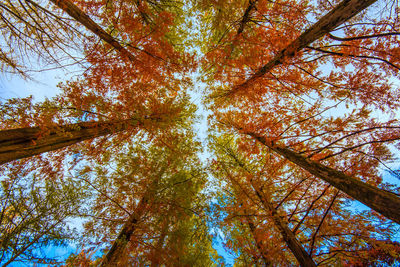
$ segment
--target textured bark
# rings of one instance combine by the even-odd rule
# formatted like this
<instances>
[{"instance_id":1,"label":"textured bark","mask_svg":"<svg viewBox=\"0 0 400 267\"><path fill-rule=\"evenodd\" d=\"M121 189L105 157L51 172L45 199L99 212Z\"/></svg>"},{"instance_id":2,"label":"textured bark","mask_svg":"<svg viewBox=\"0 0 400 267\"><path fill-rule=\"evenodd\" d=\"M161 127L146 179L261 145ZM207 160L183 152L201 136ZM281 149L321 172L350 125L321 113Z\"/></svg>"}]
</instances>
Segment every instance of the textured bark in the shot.
<instances>
[{"instance_id":1,"label":"textured bark","mask_svg":"<svg viewBox=\"0 0 400 267\"><path fill-rule=\"evenodd\" d=\"M267 254L268 254L263 245L261 240L257 237L256 232L256 228L252 219L250 216L247 216L246 219L248 225L256 244L256 246L258 250L261 255L263 261L266 267L271 266L273 266L269 259L268 260Z\"/></svg>"},{"instance_id":2,"label":"textured bark","mask_svg":"<svg viewBox=\"0 0 400 267\"><path fill-rule=\"evenodd\" d=\"M164 260L162 254L160 254L160 252L162 249L164 245L165 239L167 236L168 231L169 227L169 222L167 221L163 223L163 225L160 236L158 239L157 243L154 248L153 252L152 261L150 267L154 267L161 266Z\"/></svg>"},{"instance_id":3,"label":"textured bark","mask_svg":"<svg viewBox=\"0 0 400 267\"><path fill-rule=\"evenodd\" d=\"M249 2L248 6L243 15L241 20L237 31L237 35L240 35L244 30L244 28L249 21L250 21L251 17L251 12L255 9L256 3L259 1L257 0L249 0Z\"/></svg>"},{"instance_id":4,"label":"textured bark","mask_svg":"<svg viewBox=\"0 0 400 267\"><path fill-rule=\"evenodd\" d=\"M72 17L77 21L83 25L89 30L95 34L104 41L108 43L118 51L124 56L126 56L133 62L135 61L135 57L117 41L109 34L106 32L86 14L69 0L49 0L52 2Z\"/></svg>"},{"instance_id":5,"label":"textured bark","mask_svg":"<svg viewBox=\"0 0 400 267\"><path fill-rule=\"evenodd\" d=\"M55 127L48 129L43 129L39 127L32 127L13 129L0 131L0 165L14 160L29 157L42 153L55 150L89 139L125 130L133 123L133 120L123 120L125 121L105 122L85 122L61 126ZM135 123L138 124L137 120Z\"/></svg>"},{"instance_id":6,"label":"textured bark","mask_svg":"<svg viewBox=\"0 0 400 267\"><path fill-rule=\"evenodd\" d=\"M268 142L265 138L252 133L247 134L251 136L268 147L273 151L281 155L290 161L319 178L323 180L374 210L395 222L400 224L400 198L395 194L378 188L358 180L357 179L332 168L325 166L287 148Z\"/></svg>"},{"instance_id":7,"label":"textured bark","mask_svg":"<svg viewBox=\"0 0 400 267\"><path fill-rule=\"evenodd\" d=\"M318 21L282 50L273 58L243 83L234 87L231 91L232 94L239 89L244 87L256 79L264 75L275 67L281 64L286 60L291 58L302 49L331 31L363 10L375 2L377 0L344 0L332 10Z\"/></svg>"},{"instance_id":8,"label":"textured bark","mask_svg":"<svg viewBox=\"0 0 400 267\"><path fill-rule=\"evenodd\" d=\"M317 266L310 255L306 251L302 245L297 239L294 233L290 229L287 222L279 215L277 211L269 201L264 198L259 190L252 184L253 189L255 190L256 194L266 210L268 211L271 216L273 222L275 226L278 230L290 250L296 258L301 266L307 267L310 266Z\"/></svg>"},{"instance_id":9,"label":"textured bark","mask_svg":"<svg viewBox=\"0 0 400 267\"><path fill-rule=\"evenodd\" d=\"M121 231L108 252L103 261L101 265L102 267L107 266L114 267L119 265L119 261L121 256L123 256L126 247L129 242L131 237L135 231L138 223L143 216L146 211L146 207L148 206L149 201L149 197L146 193L138 204L138 205L133 214L129 217L127 222L124 225Z\"/></svg>"},{"instance_id":10,"label":"textured bark","mask_svg":"<svg viewBox=\"0 0 400 267\"><path fill-rule=\"evenodd\" d=\"M301 266L316 266L312 258L305 250L301 244L296 238L294 233L290 229L287 222L283 220L277 211L269 201L269 200L264 198L262 190L251 181L251 185L258 198L266 210L271 216L273 223L281 235L288 247L299 262ZM222 165L225 171L228 175L231 181L239 185L238 182L233 179L229 173L224 165ZM244 164L242 163L232 154L234 159L238 162L240 166L246 169Z\"/></svg>"},{"instance_id":11,"label":"textured bark","mask_svg":"<svg viewBox=\"0 0 400 267\"><path fill-rule=\"evenodd\" d=\"M156 188L162 175L166 169L166 167L163 167L158 176L157 175L146 190L136 207L133 213L129 217L118 236L114 242L111 248L108 252L100 266L103 267L111 267L120 266L120 260L124 255L126 247L130 241L131 237L135 231L137 227L137 225L148 210L155 193Z\"/></svg>"}]
</instances>

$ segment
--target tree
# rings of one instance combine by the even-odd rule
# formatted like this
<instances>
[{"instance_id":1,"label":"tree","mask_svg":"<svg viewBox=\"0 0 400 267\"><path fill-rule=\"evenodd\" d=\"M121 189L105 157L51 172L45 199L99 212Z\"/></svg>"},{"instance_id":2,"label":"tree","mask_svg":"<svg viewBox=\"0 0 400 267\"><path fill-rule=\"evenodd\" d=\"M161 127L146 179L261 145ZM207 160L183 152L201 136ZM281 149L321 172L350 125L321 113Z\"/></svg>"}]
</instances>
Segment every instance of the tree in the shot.
<instances>
[{"instance_id":1,"label":"tree","mask_svg":"<svg viewBox=\"0 0 400 267\"><path fill-rule=\"evenodd\" d=\"M24 0L17 3L5 1L0 7L4 12L1 18L1 23L6 30L1 32L8 41L1 50L1 59L3 63L3 68L10 67L14 71L27 77L26 66L22 63L29 63L22 59L27 55L37 54L39 60L44 60L44 63L55 63L57 67L70 64L70 62L63 63L64 59L55 55L60 52L73 60L75 64L86 65L85 60L72 55L77 52L82 54L82 42L89 38L90 33L94 34L115 49L122 57L126 57L133 63L141 63L141 55L137 55L133 50L162 61L166 62L165 58L125 41L129 39L134 42L138 36L129 35L127 31L121 36L114 37L118 27L124 28L133 26L132 20L127 24L125 16L132 15L127 12L128 6L121 1L116 14L111 11L116 9L112 4L108 4L105 13L86 14L82 9L70 1L50 1L59 8L56 9L39 1ZM153 20L153 25L167 22L172 19L165 15L169 12L177 13L177 7L164 3L156 4L152 2L139 2L138 9L134 11L138 19ZM108 32L93 20L90 15L100 18L110 23ZM148 4L153 12L159 14L157 23L145 11ZM83 8L93 12L97 3L81 3ZM171 35L170 41L177 36L164 30L164 35ZM67 13L73 20L63 17L61 10ZM123 16L120 12L125 4ZM118 19L112 18L115 14Z\"/></svg>"},{"instance_id":2,"label":"tree","mask_svg":"<svg viewBox=\"0 0 400 267\"><path fill-rule=\"evenodd\" d=\"M248 29L242 33L239 41L235 39L236 33L228 35L219 47L214 48L205 55L205 69L210 69L211 64L215 70L212 77L233 90L222 87L211 95L216 96L234 97L235 91L243 91L236 97L241 97L247 94L258 94L273 89L274 80L282 81L279 87L289 87L292 92L298 92L300 88L302 93L308 85L307 90L321 90L322 88L314 86L316 81L322 82L336 90L341 89L349 89L368 90L371 98L374 91L354 85L354 79L345 79L351 71L343 71L342 76L332 74L340 71L322 71L319 67L327 62L326 57L333 56L334 66L355 65L365 68L356 72L354 76L368 76L371 66L378 66L388 77L398 70L397 64L399 59L396 51L396 31L385 32L390 28L396 27L397 20L382 14L380 20L370 19L369 23L354 24L348 23L339 28L352 35L358 33L360 38L345 38L340 41L355 41L339 44L331 41L341 38L330 38L318 39L369 5L375 1L345 1L338 5L313 25L301 32L305 25L310 24L302 11L314 8L318 11L318 7L312 7L305 3L301 6L294 1L290 3L266 3L262 1L256 3L259 7L257 12L253 12L251 19L246 20ZM230 56L229 60L218 60L222 58L227 59L226 55L231 53L227 46L231 44L235 41L238 52ZM283 39L278 37L278 33L285 36L294 36L291 44L289 38ZM282 23L282 21L291 21L296 25ZM388 48L390 52L383 50L383 44ZM292 84L298 84L295 88L290 88ZM211 33L220 32L217 28ZM247 14L244 10L242 19ZM330 21L337 21L329 26ZM250 84L256 78L257 82ZM383 88L378 91L383 94ZM374 31L378 34L369 34ZM316 52L315 58L312 52ZM376 82L369 86L375 86ZM314 85L310 84L313 79ZM311 46L313 40L315 45ZM304 51L300 50L307 47Z\"/></svg>"},{"instance_id":3,"label":"tree","mask_svg":"<svg viewBox=\"0 0 400 267\"><path fill-rule=\"evenodd\" d=\"M152 143L145 144L140 141L130 146L127 152L122 154L117 154L109 159L109 164L117 166L107 166L105 161L100 165L86 166L76 174L76 179L84 180L99 192L93 212L92 220L87 223L87 239L95 245L100 238L101 243L111 241L112 245L104 257L101 266L111 266L127 264L166 262L174 262L178 265L192 264L190 265L203 264L208 261L211 253L210 242L205 236L202 216L205 200L201 199L199 192L204 186L206 180L204 171L198 167L198 160L196 154L198 143L192 140L193 134L189 128L185 131L174 131L170 137L168 146ZM191 237L188 233L194 230L198 228L197 238ZM109 207L105 208L105 203L111 203ZM205 249L200 254L199 249ZM105 229L100 233L98 229ZM116 237L112 238L114 232ZM94 240L89 236L93 235Z\"/></svg>"},{"instance_id":4,"label":"tree","mask_svg":"<svg viewBox=\"0 0 400 267\"><path fill-rule=\"evenodd\" d=\"M0 7L2 14L0 18L0 22L2 30L1 33L5 41L1 44L0 53L0 58L2 70L6 72L17 73L27 77L31 76L27 73L33 69L37 69L36 65L39 61L41 68L48 68L50 64L58 67L70 64L64 57L71 59L73 63L78 63L80 60L76 54L82 50L83 46L81 40L86 37L77 24L57 12L52 11L48 6L41 1L21 0L23 1L2 1ZM36 56L38 60L35 64L33 59Z\"/></svg>"},{"instance_id":5,"label":"tree","mask_svg":"<svg viewBox=\"0 0 400 267\"><path fill-rule=\"evenodd\" d=\"M35 55L45 63L65 64L61 59L68 54L82 66L79 74L59 84L60 93L53 99L35 103L30 98L5 100L0 109L0 176L4 186L6 207L3 215L12 214L8 229L15 229L5 240L12 245L3 254L3 262L29 257L46 261L47 257L35 253L48 244L60 245L69 242L66 232L56 227L75 215L84 226L79 235L81 248L67 259L66 266L89 265L114 266L214 266L222 264L211 244L210 227L225 237L225 248L234 251L237 266L303 265L362 265L398 262L398 245L394 240L400 222L398 185L387 184L381 172L397 155L400 125L396 117L400 102L396 84L400 62L399 21L394 1L384 6L373 0L316 1L276 0L203 0L199 1L147 0L83 1L61 0L42 1L22 0L15 2L5 0L0 5L0 22L4 39L0 53L1 61L24 76L30 72L21 54ZM200 93L210 114L208 119L212 132L206 141L197 140L194 125L198 120L193 94L196 79L208 83ZM49 229L23 230L29 247L19 243L19 228L12 226L19 217L32 225L47 223ZM20 189L28 184L32 193L22 194L7 182L23 179ZM206 142L212 154L206 168L199 155ZM372 208L362 211L357 209L356 199ZM67 203L75 203L79 212L73 213ZM27 206L28 214L13 212ZM78 195L68 185L75 185L82 194ZM7 207L11 200L16 203L13 208Z\"/></svg>"},{"instance_id":6,"label":"tree","mask_svg":"<svg viewBox=\"0 0 400 267\"><path fill-rule=\"evenodd\" d=\"M268 199L267 200L261 186L261 188L257 186L251 181L250 182L251 186L255 193L258 199L262 204L263 207L266 211L270 215L274 225L291 251L301 266L317 266L313 260L300 243L295 236L288 226L288 223L284 219L280 218L285 216L280 215ZM233 177L228 177L231 179L231 183L236 183ZM228 171L225 169L226 173Z\"/></svg>"},{"instance_id":7,"label":"tree","mask_svg":"<svg viewBox=\"0 0 400 267\"><path fill-rule=\"evenodd\" d=\"M123 119L117 118L114 120L104 121L100 120L92 121L87 121L62 125L56 124L58 118L62 117L62 122L67 121L67 116L76 116L76 111L81 114L90 113L99 115L92 112L76 110L76 108L60 108L49 102L41 103L33 105L28 98L26 101L10 100L3 107L5 112L4 116L5 128L8 119L11 125L14 124L15 119L14 115L20 116L19 120L26 119L27 108L31 108L35 117L26 122L28 124L36 124L41 121L40 126L11 129L0 131L1 151L0 162L5 163L17 159L34 156L41 153L55 150L78 143L85 140L129 130L132 134L140 128L149 130L154 125L162 126L179 119L179 112L180 107L176 106L173 100L165 106L163 111L146 115L137 115L134 117ZM21 110L19 109L23 109L24 114L18 114ZM162 107L158 105L158 110ZM72 114L67 113L72 110Z\"/></svg>"},{"instance_id":8,"label":"tree","mask_svg":"<svg viewBox=\"0 0 400 267\"><path fill-rule=\"evenodd\" d=\"M292 57L303 48L304 48L314 41L328 33L355 15L375 2L377 2L372 0L373 1L344 1L339 4L327 14L304 32L291 43L276 55L266 64L256 71L252 76L239 86L245 87L248 83L270 71L270 70L284 61Z\"/></svg>"},{"instance_id":9,"label":"tree","mask_svg":"<svg viewBox=\"0 0 400 267\"><path fill-rule=\"evenodd\" d=\"M59 149L85 140L116 133L140 126L146 125L147 121L151 122L156 121L162 123L163 118L158 114L155 116L150 115L148 118L140 119L133 118L121 121L104 122L100 121L86 122L50 127L46 128L34 127L13 129L0 131L1 149L0 163L2 164L17 159L33 156L42 153Z\"/></svg>"},{"instance_id":10,"label":"tree","mask_svg":"<svg viewBox=\"0 0 400 267\"><path fill-rule=\"evenodd\" d=\"M132 122L135 120L126 120L128 121L111 122L113 123L91 122L78 123L62 126L57 126L53 129L41 129L38 127L24 128L5 130L1 132L2 152L0 163L2 164L17 159L33 156L41 153L59 149L76 143L85 140L125 130L130 127L133 127Z\"/></svg>"},{"instance_id":11,"label":"tree","mask_svg":"<svg viewBox=\"0 0 400 267\"><path fill-rule=\"evenodd\" d=\"M240 139L231 135L225 135L214 139L212 144L216 153L216 159L212 167L215 177L224 181L222 197L226 199L219 202L220 208L225 215L221 222L227 232L232 234L229 241L232 248L239 248L240 252L257 258L264 257L264 262L272 262L285 265L294 264L292 255L285 254L286 247L290 248L298 260L302 263L299 251L294 250L290 240L297 242L303 247L304 255L311 257L320 264L341 264L356 258L369 259L365 252L366 244L385 244L386 234L381 235L378 227L374 226L373 219L367 214L349 216L345 203L345 195L324 182L320 182L299 168L295 168L290 172L282 159L272 154L260 144L256 145L261 149L257 154L248 151L249 146L240 144ZM257 249L245 249L244 241L248 237ZM283 232L270 230L281 225ZM340 256L341 250L346 251L346 255ZM264 251L264 255L258 251L261 246ZM282 233L282 237L276 238L277 233ZM233 234L237 229L241 229L238 234ZM290 234L285 237L285 232ZM308 266L303 261L302 265ZM287 222L283 223L286 218Z\"/></svg>"},{"instance_id":12,"label":"tree","mask_svg":"<svg viewBox=\"0 0 400 267\"><path fill-rule=\"evenodd\" d=\"M245 206L243 215L249 226L251 231L254 231L254 223L249 223L249 217L255 215L245 215L248 214L253 214L249 211L253 210L245 205L245 198L254 198L250 202L259 202L269 218L273 223L275 229L277 230L287 246L302 266L315 266L313 259L309 256L305 250L289 228L287 222L285 222L284 215L278 213L269 200L268 189L264 190L264 185L260 185L259 183L255 182L253 177L243 178L231 174L232 166L227 167L222 160L217 163L226 175L228 181L228 185L232 190L234 195L241 195L237 197L240 208L236 207L237 214L239 210L243 209L242 206ZM236 155L230 153L233 152L229 146L229 140L226 145L222 144L218 144L220 151L224 151L229 157L233 157L233 160L242 167L246 168L242 162L238 162ZM249 184L246 186L250 189L245 188L246 185L240 184L243 179L247 179ZM255 240L258 250L261 244ZM267 255L267 251L261 251L262 254Z\"/></svg>"},{"instance_id":13,"label":"tree","mask_svg":"<svg viewBox=\"0 0 400 267\"><path fill-rule=\"evenodd\" d=\"M84 26L93 33L95 34L101 39L106 42L110 45L115 49L120 52L122 56L126 56L133 62L135 62L135 57L117 41L109 34L106 32L78 7L68 0L51 0L52 2Z\"/></svg>"},{"instance_id":14,"label":"tree","mask_svg":"<svg viewBox=\"0 0 400 267\"><path fill-rule=\"evenodd\" d=\"M1 211L0 215L1 229L0 241L1 239L0 260L4 267L14 262L27 263L46 263L51 264L59 261L60 259L52 258L47 255L43 255L43 251L53 246L65 246L69 243L74 242L78 239L76 231L67 226L67 220L78 217L82 206L83 200L88 197L88 193L82 183L70 180L61 181L55 182L55 180L41 180L34 171L26 173L24 169L14 169L2 182L1 196Z\"/></svg>"},{"instance_id":15,"label":"tree","mask_svg":"<svg viewBox=\"0 0 400 267\"><path fill-rule=\"evenodd\" d=\"M282 49L271 59L242 85L233 88L246 87L246 92L241 92L241 98L225 95L225 99L215 99L212 108L219 107L215 111L216 118L229 127L233 126L236 130L250 135L269 147L273 151L283 156L317 176L324 179L359 200L393 220L399 222L398 216L394 215L397 205L393 206L394 210L388 212L383 209L400 200L395 193L377 189L368 185L350 186L361 190L353 193L344 188L344 184L353 181L359 185L358 181L335 171L335 167L322 169L322 165L318 165L319 171L309 166L305 167L306 160L311 164L316 163L305 158L310 157L325 160L329 158L347 157L344 153L363 154L358 156L372 158L378 161L390 159L390 154L383 144L398 141L398 135L390 130L397 128L397 121L393 120L387 123L377 124L366 107L365 95L369 89L381 87L380 94L391 95L388 84L370 81L371 86L365 88L361 94L349 92L344 95L338 96L339 90L326 96L317 91L328 85L336 90L343 86L337 84L337 76L330 74L326 80L311 74L326 61L320 60L305 61L302 53L293 53L313 40L305 41L313 30L320 33L319 37L333 29L328 27L323 31L317 30L320 24L329 23L331 17L341 17L337 22L341 23L347 20L341 10L354 10L348 13L350 18L361 9L345 6L350 3L346 1L340 4L297 38L288 46ZM365 106L354 108L350 116L337 116L337 122L324 116L331 109L339 106L344 102L358 103ZM233 70L240 75L246 76L247 71L243 69L240 64L250 64L242 59L247 55L239 55L236 66ZM361 118L356 118L356 114L362 116L365 122L369 120L370 127L360 131L351 129ZM368 97L369 105L379 106L382 111L391 106L397 106L398 102L385 103L370 101L375 97ZM357 73L358 78L352 77L353 84L343 88L349 87L353 90L364 86L360 77L364 77L364 73ZM376 207L370 199L382 194L387 196L386 201L375 201L382 204L381 208ZM336 183L325 175L321 175L322 172L327 173L335 172L335 177L343 176L342 182ZM283 63L282 59L286 57L298 57L292 61L288 61L274 74L272 69ZM298 67L302 73L289 73L292 65ZM304 133L307 127L311 127L310 138L306 140ZM223 76L225 80L230 83L238 80L237 76L231 79L227 76ZM361 171L361 165L351 169L366 175L365 169ZM388 73L385 65L378 64L382 73ZM220 94L221 89L217 88L212 94L212 98ZM263 80L257 79L267 73L271 76ZM316 133L319 128L324 128L325 133ZM369 192L367 198L360 188L365 188L365 192ZM230 67L224 67L223 72L230 72ZM277 91L275 87L282 88L287 92ZM290 153L289 147L298 152ZM289 142L285 141L286 136L290 136ZM300 119L296 121L298 114L302 114ZM371 170L373 166L362 166ZM382 58L382 62L388 63L387 59ZM339 131L334 129L340 123ZM276 100L266 102L267 98ZM338 71L338 75L347 75ZM363 2L366 6L372 3ZM397 58L393 58L392 62L396 62ZM335 101L333 105L327 101ZM322 155L324 152L331 155ZM368 56L359 58L372 58Z\"/></svg>"},{"instance_id":16,"label":"tree","mask_svg":"<svg viewBox=\"0 0 400 267\"><path fill-rule=\"evenodd\" d=\"M292 162L305 169L316 176L328 182L334 186L370 207L396 222L400 224L400 214L396 214L400 211L397 208L400 203L400 199L397 194L383 190L359 181L352 177L348 176L343 173L309 160L305 157L286 148L270 145L269 145L263 137L252 135L263 144Z\"/></svg>"}]
</instances>

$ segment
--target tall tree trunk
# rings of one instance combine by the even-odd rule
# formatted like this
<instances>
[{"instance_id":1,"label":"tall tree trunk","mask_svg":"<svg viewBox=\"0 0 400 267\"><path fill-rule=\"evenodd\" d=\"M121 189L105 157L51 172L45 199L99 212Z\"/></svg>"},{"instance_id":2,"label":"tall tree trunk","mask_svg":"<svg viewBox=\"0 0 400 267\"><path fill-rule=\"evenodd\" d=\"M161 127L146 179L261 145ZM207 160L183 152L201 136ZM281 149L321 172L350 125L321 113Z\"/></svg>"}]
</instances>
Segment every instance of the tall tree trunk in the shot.
<instances>
[{"instance_id":1,"label":"tall tree trunk","mask_svg":"<svg viewBox=\"0 0 400 267\"><path fill-rule=\"evenodd\" d=\"M246 25L251 19L251 13L256 7L258 0L249 0L249 3L245 11L239 24L239 25L236 36L240 35L243 32Z\"/></svg>"},{"instance_id":2,"label":"tall tree trunk","mask_svg":"<svg viewBox=\"0 0 400 267\"><path fill-rule=\"evenodd\" d=\"M258 250L261 255L263 261L266 267L272 266L272 264L266 255L267 255L267 251L265 251L265 249L262 243L262 240L259 239L256 234L256 227L251 217L250 216L246 216L246 220L255 242L256 246Z\"/></svg>"},{"instance_id":3,"label":"tall tree trunk","mask_svg":"<svg viewBox=\"0 0 400 267\"><path fill-rule=\"evenodd\" d=\"M231 48L229 55L224 59L228 59L232 54L237 44L237 40L236 38L243 33L244 30L246 25L251 19L251 13L256 9L256 5L258 1L259 0L249 0L249 3L245 11L239 24L239 26L236 35L233 39L233 41L231 45L230 46L230 50Z\"/></svg>"},{"instance_id":4,"label":"tall tree trunk","mask_svg":"<svg viewBox=\"0 0 400 267\"><path fill-rule=\"evenodd\" d=\"M164 245L165 239L167 235L169 228L169 224L168 219L167 217L167 221L163 223L163 224L160 236L158 239L157 244L156 244L152 253L153 254L152 258L151 267L156 267L163 263L163 258L161 253L160 255L160 252Z\"/></svg>"},{"instance_id":5,"label":"tall tree trunk","mask_svg":"<svg viewBox=\"0 0 400 267\"><path fill-rule=\"evenodd\" d=\"M138 205L133 214L129 217L127 222L124 225L121 231L110 249L102 262L101 267L109 266L112 267L119 266L119 262L120 258L123 254L126 247L129 242L132 235L135 231L138 223L143 216L146 211L146 208L149 202L150 198L146 195L139 201Z\"/></svg>"},{"instance_id":6,"label":"tall tree trunk","mask_svg":"<svg viewBox=\"0 0 400 267\"><path fill-rule=\"evenodd\" d=\"M286 60L293 57L299 51L331 31L363 10L378 0L344 0L332 10L318 21L282 50L274 57L243 83L234 87L229 94L231 94L258 78L264 75L275 67L281 64Z\"/></svg>"},{"instance_id":7,"label":"tall tree trunk","mask_svg":"<svg viewBox=\"0 0 400 267\"><path fill-rule=\"evenodd\" d=\"M309 159L302 155L289 149L272 143L266 140L265 138L254 133L246 133L248 134L275 152L281 155L290 161L319 178L322 179L345 193L386 217L400 224L400 198L395 194L378 188L356 179L339 171Z\"/></svg>"},{"instance_id":8,"label":"tall tree trunk","mask_svg":"<svg viewBox=\"0 0 400 267\"><path fill-rule=\"evenodd\" d=\"M136 207L134 211L130 216L125 224L124 224L122 229L118 236L114 242L111 248L108 252L100 266L103 267L112 267L119 266L120 259L124 256L124 251L137 227L137 225L145 214L155 194L157 186L166 168L167 167L163 167L160 172L153 180L146 190Z\"/></svg>"},{"instance_id":9,"label":"tall tree trunk","mask_svg":"<svg viewBox=\"0 0 400 267\"><path fill-rule=\"evenodd\" d=\"M273 223L281 235L286 244L290 250L299 262L301 266L308 267L308 266L315 267L317 266L310 255L306 251L301 244L297 239L295 235L290 229L287 222L278 214L277 209L273 207L272 203L270 203L268 199L264 198L263 194L259 187L254 184L254 182L250 182L251 186L256 194L258 198L263 206L268 212L272 219ZM222 163L222 165L230 180L234 183L239 185L240 190L244 190L240 186L238 182L231 176L226 167ZM240 165L244 167L241 163Z\"/></svg>"},{"instance_id":10,"label":"tall tree trunk","mask_svg":"<svg viewBox=\"0 0 400 267\"><path fill-rule=\"evenodd\" d=\"M300 264L302 266L312 266L316 267L317 266L310 255L306 251L302 245L297 239L294 233L290 229L287 222L279 215L277 211L269 201L263 197L261 191L252 183L251 183L254 190L257 196L261 202L264 207L271 216L273 222L275 226L278 230L284 240L289 248Z\"/></svg>"},{"instance_id":11,"label":"tall tree trunk","mask_svg":"<svg viewBox=\"0 0 400 267\"><path fill-rule=\"evenodd\" d=\"M95 34L101 39L109 44L122 54L123 56L127 56L133 63L135 60L135 56L126 49L117 41L109 34L106 32L96 23L85 13L81 9L75 5L69 0L49 0L52 2L72 17L77 21L83 25L89 30Z\"/></svg>"},{"instance_id":12,"label":"tall tree trunk","mask_svg":"<svg viewBox=\"0 0 400 267\"><path fill-rule=\"evenodd\" d=\"M0 131L0 164L6 163L13 160L29 157L42 153L55 150L89 139L125 130L135 122L136 126L140 122L133 120L121 120L123 121L107 122L84 122L60 126L55 127L48 129L43 129L39 127L32 127L13 129Z\"/></svg>"}]
</instances>

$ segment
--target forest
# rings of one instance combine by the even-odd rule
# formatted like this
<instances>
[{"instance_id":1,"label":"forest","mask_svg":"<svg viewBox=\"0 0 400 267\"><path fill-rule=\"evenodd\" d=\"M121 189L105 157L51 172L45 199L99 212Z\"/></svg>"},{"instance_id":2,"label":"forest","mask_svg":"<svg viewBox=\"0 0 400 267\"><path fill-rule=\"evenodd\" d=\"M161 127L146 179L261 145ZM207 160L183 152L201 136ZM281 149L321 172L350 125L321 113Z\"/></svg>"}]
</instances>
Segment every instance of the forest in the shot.
<instances>
[{"instance_id":1,"label":"forest","mask_svg":"<svg viewBox=\"0 0 400 267\"><path fill-rule=\"evenodd\" d=\"M0 96L0 266L333 266L394 266L400 264L400 36L400 5L398 0L36 0L0 0L0 66L2 78L23 80L30 84L38 84L35 73L50 75L58 70L67 73L54 89L55 95L38 101L35 96L21 97Z\"/></svg>"}]
</instances>

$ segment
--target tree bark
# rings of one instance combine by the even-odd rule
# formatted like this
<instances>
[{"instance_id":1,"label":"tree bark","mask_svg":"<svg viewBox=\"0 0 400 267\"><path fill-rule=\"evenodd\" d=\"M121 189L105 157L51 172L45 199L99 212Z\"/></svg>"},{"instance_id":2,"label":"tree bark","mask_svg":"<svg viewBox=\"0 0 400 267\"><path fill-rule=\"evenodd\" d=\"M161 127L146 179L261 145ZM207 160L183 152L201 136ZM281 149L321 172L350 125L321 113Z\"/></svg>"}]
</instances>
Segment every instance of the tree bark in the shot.
<instances>
[{"instance_id":1,"label":"tree bark","mask_svg":"<svg viewBox=\"0 0 400 267\"><path fill-rule=\"evenodd\" d=\"M158 184L166 168L165 166L153 180L146 190L136 207L133 213L129 217L115 241L100 265L102 267L111 267L120 266L120 260L124 253L125 249L137 227L137 225L145 214L153 198Z\"/></svg>"},{"instance_id":2,"label":"tree bark","mask_svg":"<svg viewBox=\"0 0 400 267\"><path fill-rule=\"evenodd\" d=\"M400 224L400 198L395 194L378 188L361 181L344 173L311 160L300 154L289 149L272 143L266 140L265 138L254 133L246 133L248 134L275 152L319 178L322 179L338 189L344 192L353 198L361 202L377 212L399 224Z\"/></svg>"},{"instance_id":3,"label":"tree bark","mask_svg":"<svg viewBox=\"0 0 400 267\"><path fill-rule=\"evenodd\" d=\"M103 267L107 266L112 267L119 266L119 262L122 255L123 256L125 248L129 242L131 237L135 231L138 223L145 213L150 200L149 189L144 195L138 204L135 210L130 216L116 239L113 244L111 248L108 252L100 266Z\"/></svg>"},{"instance_id":4,"label":"tree bark","mask_svg":"<svg viewBox=\"0 0 400 267\"><path fill-rule=\"evenodd\" d=\"M162 253L160 254L161 251L164 245L165 239L167 236L169 225L168 219L165 223L164 221L162 228L160 236L158 239L157 243L154 248L150 267L154 267L161 266L164 260L163 261L163 257Z\"/></svg>"},{"instance_id":5,"label":"tree bark","mask_svg":"<svg viewBox=\"0 0 400 267\"><path fill-rule=\"evenodd\" d=\"M290 250L299 262L301 266L308 267L308 266L315 267L317 266L310 255L306 252L301 243L297 239L295 235L290 229L287 222L283 220L279 214L278 215L277 209L273 207L272 202L271 204L267 198L267 200L263 197L262 192L253 182L250 182L251 186L256 194L258 198L263 206L267 211L271 217L274 225L278 230L286 244ZM222 166L232 182L239 185L240 190L244 190L240 186L238 182L233 179L227 170L224 165ZM242 163L241 165L243 168L244 166Z\"/></svg>"},{"instance_id":6,"label":"tree bark","mask_svg":"<svg viewBox=\"0 0 400 267\"><path fill-rule=\"evenodd\" d=\"M259 0L249 0L249 2L248 6L243 15L238 28L236 36L240 35L244 30L244 28L249 21L250 21L251 17L251 13L255 8L258 1Z\"/></svg>"},{"instance_id":7,"label":"tree bark","mask_svg":"<svg viewBox=\"0 0 400 267\"><path fill-rule=\"evenodd\" d=\"M134 120L121 120L123 121L107 122L84 122L60 126L55 127L48 129L43 129L39 127L32 127L13 129L0 131L0 165L14 160L29 157L42 153L55 150L89 139L125 130L130 126L133 125ZM136 125L140 122L135 121Z\"/></svg>"},{"instance_id":8,"label":"tree bark","mask_svg":"<svg viewBox=\"0 0 400 267\"><path fill-rule=\"evenodd\" d=\"M273 266L272 264L267 257L267 252L266 252L261 240L260 241L256 234L256 228L252 219L250 216L246 216L246 220L253 237L256 244L256 246L261 256L266 267Z\"/></svg>"},{"instance_id":9,"label":"tree bark","mask_svg":"<svg viewBox=\"0 0 400 267\"><path fill-rule=\"evenodd\" d=\"M278 230L287 245L291 251L298 261L300 265L306 267L310 266L315 267L317 266L310 255L306 251L302 245L297 239L294 233L290 229L287 222L279 215L277 211L269 201L264 198L259 190L252 184L252 186L257 196L261 202L264 207L271 216L273 222L275 226Z\"/></svg>"},{"instance_id":10,"label":"tree bark","mask_svg":"<svg viewBox=\"0 0 400 267\"><path fill-rule=\"evenodd\" d=\"M129 217L127 222L124 225L121 231L108 252L100 266L103 267L108 266L112 267L119 266L119 262L120 258L123 254L126 247L129 242L132 235L136 229L138 223L144 214L147 206L149 202L149 198L146 194L140 201L138 205L133 214Z\"/></svg>"},{"instance_id":11,"label":"tree bark","mask_svg":"<svg viewBox=\"0 0 400 267\"><path fill-rule=\"evenodd\" d=\"M302 49L331 31L363 10L378 0L344 0L332 10L318 21L282 50L266 64L263 66L254 74L243 83L232 88L229 94L235 93L239 88L243 88L255 80L264 75L275 67L281 64L286 60L291 58Z\"/></svg>"},{"instance_id":12,"label":"tree bark","mask_svg":"<svg viewBox=\"0 0 400 267\"><path fill-rule=\"evenodd\" d=\"M75 5L69 0L49 0L56 5L77 21L83 25L89 30L99 37L101 39L109 44L118 51L124 56L127 56L133 63L135 60L135 56L126 49L117 41L109 34L105 31L96 23L85 13L81 9Z\"/></svg>"}]
</instances>

